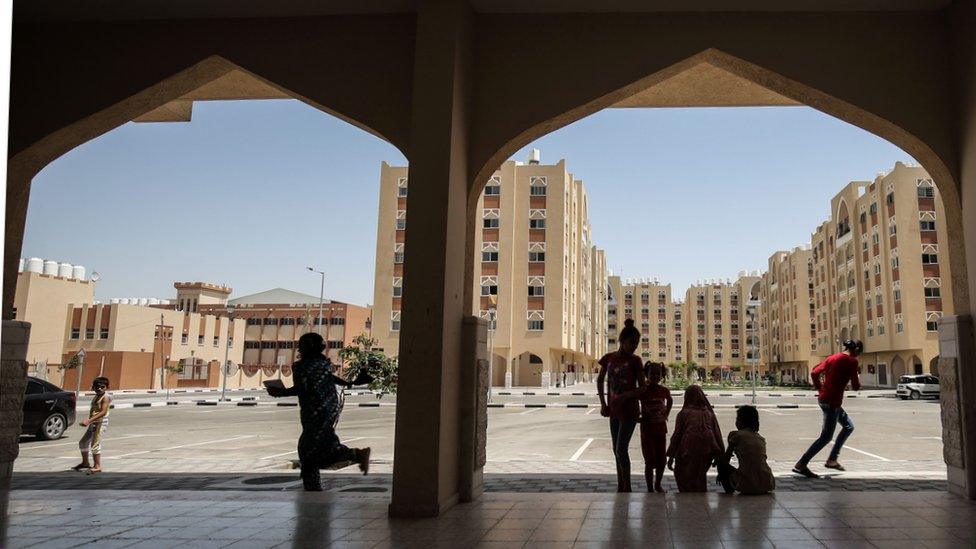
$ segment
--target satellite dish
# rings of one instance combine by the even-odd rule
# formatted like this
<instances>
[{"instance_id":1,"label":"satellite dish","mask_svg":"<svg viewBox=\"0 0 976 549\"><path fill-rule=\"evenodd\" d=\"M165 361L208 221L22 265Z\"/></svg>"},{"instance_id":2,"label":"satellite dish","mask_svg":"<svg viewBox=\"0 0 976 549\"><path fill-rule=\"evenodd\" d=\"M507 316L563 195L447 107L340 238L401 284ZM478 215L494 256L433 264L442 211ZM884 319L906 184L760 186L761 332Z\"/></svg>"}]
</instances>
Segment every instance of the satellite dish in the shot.
<instances>
[{"instance_id":1,"label":"satellite dish","mask_svg":"<svg viewBox=\"0 0 976 549\"><path fill-rule=\"evenodd\" d=\"M239 365L235 363L231 360L227 360L225 367L225 376L232 376L236 374L239 369Z\"/></svg>"}]
</instances>

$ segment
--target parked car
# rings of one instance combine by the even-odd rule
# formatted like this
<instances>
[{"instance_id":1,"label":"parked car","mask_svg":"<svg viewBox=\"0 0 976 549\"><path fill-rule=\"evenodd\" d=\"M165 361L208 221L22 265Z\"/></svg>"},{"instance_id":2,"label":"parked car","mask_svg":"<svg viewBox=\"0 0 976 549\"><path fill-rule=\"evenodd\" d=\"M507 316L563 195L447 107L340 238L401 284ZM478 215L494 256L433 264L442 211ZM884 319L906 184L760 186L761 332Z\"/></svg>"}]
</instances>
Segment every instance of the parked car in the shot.
<instances>
[{"instance_id":1,"label":"parked car","mask_svg":"<svg viewBox=\"0 0 976 549\"><path fill-rule=\"evenodd\" d=\"M53 384L33 377L28 377L23 408L24 414L22 426L22 434L29 435L35 435L42 440L52 440L62 437L67 428L74 423L76 415L76 393L69 391L65 391Z\"/></svg>"},{"instance_id":2,"label":"parked car","mask_svg":"<svg viewBox=\"0 0 976 549\"><path fill-rule=\"evenodd\" d=\"M940 390L939 379L932 375L904 375L899 378L896 391L897 396L901 399L917 400L923 397L933 397L938 399L940 395Z\"/></svg>"}]
</instances>

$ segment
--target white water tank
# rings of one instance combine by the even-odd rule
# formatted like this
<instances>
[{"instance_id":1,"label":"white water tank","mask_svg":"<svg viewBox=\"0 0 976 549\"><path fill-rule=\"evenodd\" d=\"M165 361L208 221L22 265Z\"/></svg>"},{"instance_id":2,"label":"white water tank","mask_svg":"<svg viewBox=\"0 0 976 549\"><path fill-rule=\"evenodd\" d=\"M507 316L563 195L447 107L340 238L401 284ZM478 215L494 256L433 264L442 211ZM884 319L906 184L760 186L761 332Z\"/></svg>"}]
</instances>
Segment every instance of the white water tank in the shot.
<instances>
[{"instance_id":1,"label":"white water tank","mask_svg":"<svg viewBox=\"0 0 976 549\"><path fill-rule=\"evenodd\" d=\"M33 257L26 260L26 268L27 272L42 273L43 269L43 261L41 258Z\"/></svg>"},{"instance_id":2,"label":"white water tank","mask_svg":"<svg viewBox=\"0 0 976 549\"><path fill-rule=\"evenodd\" d=\"M25 259L21 258L20 260L19 258L18 272L23 272L25 267Z\"/></svg>"},{"instance_id":3,"label":"white water tank","mask_svg":"<svg viewBox=\"0 0 976 549\"><path fill-rule=\"evenodd\" d=\"M57 276L58 272L58 262L51 260L45 260L43 263L43 274L53 276Z\"/></svg>"},{"instance_id":4,"label":"white water tank","mask_svg":"<svg viewBox=\"0 0 976 549\"><path fill-rule=\"evenodd\" d=\"M73 272L72 277L75 279L83 281L86 280L86 267L79 265L75 265L73 268Z\"/></svg>"},{"instance_id":5,"label":"white water tank","mask_svg":"<svg viewBox=\"0 0 976 549\"><path fill-rule=\"evenodd\" d=\"M541 153L539 149L533 148L530 152L528 160L529 164L540 164L541 158Z\"/></svg>"},{"instance_id":6,"label":"white water tank","mask_svg":"<svg viewBox=\"0 0 976 549\"><path fill-rule=\"evenodd\" d=\"M158 298L149 298L148 301L148 305L158 305L161 303L160 302Z\"/></svg>"},{"instance_id":7,"label":"white water tank","mask_svg":"<svg viewBox=\"0 0 976 549\"><path fill-rule=\"evenodd\" d=\"M169 299L162 299L158 302L162 305L170 305L171 303Z\"/></svg>"},{"instance_id":8,"label":"white water tank","mask_svg":"<svg viewBox=\"0 0 976 549\"><path fill-rule=\"evenodd\" d=\"M122 298L118 300L119 304L126 304L126 305L130 304L130 302L129 298Z\"/></svg>"},{"instance_id":9,"label":"white water tank","mask_svg":"<svg viewBox=\"0 0 976 549\"><path fill-rule=\"evenodd\" d=\"M72 278L73 272L73 265L69 263L63 262L58 265L58 276L62 278Z\"/></svg>"},{"instance_id":10,"label":"white water tank","mask_svg":"<svg viewBox=\"0 0 976 549\"><path fill-rule=\"evenodd\" d=\"M146 306L148 303L148 299L146 298L138 298L137 301L137 305L142 306Z\"/></svg>"},{"instance_id":11,"label":"white water tank","mask_svg":"<svg viewBox=\"0 0 976 549\"><path fill-rule=\"evenodd\" d=\"M118 298L111 298L109 303L112 304L118 304L120 303L120 299Z\"/></svg>"}]
</instances>

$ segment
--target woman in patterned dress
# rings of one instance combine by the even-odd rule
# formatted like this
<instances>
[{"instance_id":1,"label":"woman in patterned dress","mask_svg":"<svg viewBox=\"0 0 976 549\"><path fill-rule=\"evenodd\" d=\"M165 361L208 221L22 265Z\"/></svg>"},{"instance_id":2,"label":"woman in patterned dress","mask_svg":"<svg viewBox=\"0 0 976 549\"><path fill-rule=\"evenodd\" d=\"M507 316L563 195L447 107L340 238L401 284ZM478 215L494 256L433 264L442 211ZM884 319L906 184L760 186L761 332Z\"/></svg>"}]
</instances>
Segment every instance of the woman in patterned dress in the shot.
<instances>
[{"instance_id":1,"label":"woman in patterned dress","mask_svg":"<svg viewBox=\"0 0 976 549\"><path fill-rule=\"evenodd\" d=\"M286 389L269 387L268 391L271 397L298 396L299 401L302 432L298 442L298 453L301 466L301 477L306 491L322 491L319 469L344 467L356 463L364 474L368 474L370 448L356 449L342 445L335 431L341 410L337 385L350 386L360 381L348 382L332 374L333 364L323 353L325 346L323 339L318 333L306 333L299 338L299 352L302 358L293 365L293 387Z\"/></svg>"}]
</instances>

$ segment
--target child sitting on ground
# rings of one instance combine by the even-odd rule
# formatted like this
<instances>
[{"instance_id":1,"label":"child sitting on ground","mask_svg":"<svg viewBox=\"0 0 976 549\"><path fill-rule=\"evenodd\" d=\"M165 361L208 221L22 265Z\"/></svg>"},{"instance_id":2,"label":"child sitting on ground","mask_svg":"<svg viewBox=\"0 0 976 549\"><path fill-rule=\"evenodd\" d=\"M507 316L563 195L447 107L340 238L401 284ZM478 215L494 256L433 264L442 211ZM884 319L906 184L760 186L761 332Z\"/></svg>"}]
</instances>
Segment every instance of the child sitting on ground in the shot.
<instances>
[{"instance_id":1,"label":"child sitting on ground","mask_svg":"<svg viewBox=\"0 0 976 549\"><path fill-rule=\"evenodd\" d=\"M732 494L736 491L744 495L756 495L769 493L775 489L775 480L767 463L766 442L759 432L759 415L756 407L745 405L738 408L736 416L736 430L728 434L728 448L723 459L718 466L719 473L718 478L726 493ZM731 465L730 461L733 453L738 461L738 468Z\"/></svg>"},{"instance_id":2,"label":"child sitting on ground","mask_svg":"<svg viewBox=\"0 0 976 549\"><path fill-rule=\"evenodd\" d=\"M645 475L648 492L664 493L662 482L665 467L666 455L667 422L673 403L670 390L660 384L663 372L663 363L646 362L644 366L644 373L646 380L645 388L638 391L641 410L640 427L641 448L645 464Z\"/></svg>"},{"instance_id":3,"label":"child sitting on ground","mask_svg":"<svg viewBox=\"0 0 976 549\"><path fill-rule=\"evenodd\" d=\"M691 385L685 390L683 406L676 417L675 426L667 452L668 459L667 466L674 471L675 479L679 492L707 492L707 474L713 463L719 461L725 451L720 428L715 413L700 385Z\"/></svg>"}]
</instances>

